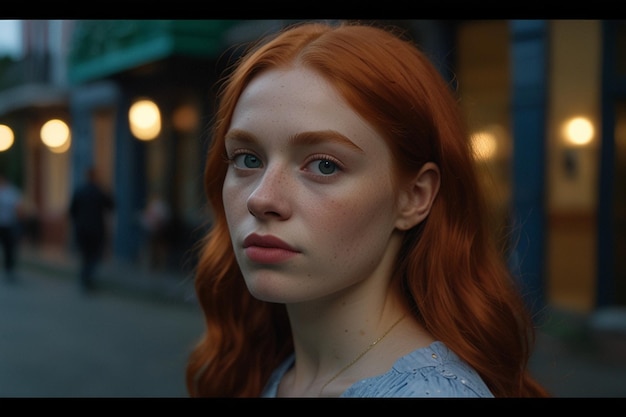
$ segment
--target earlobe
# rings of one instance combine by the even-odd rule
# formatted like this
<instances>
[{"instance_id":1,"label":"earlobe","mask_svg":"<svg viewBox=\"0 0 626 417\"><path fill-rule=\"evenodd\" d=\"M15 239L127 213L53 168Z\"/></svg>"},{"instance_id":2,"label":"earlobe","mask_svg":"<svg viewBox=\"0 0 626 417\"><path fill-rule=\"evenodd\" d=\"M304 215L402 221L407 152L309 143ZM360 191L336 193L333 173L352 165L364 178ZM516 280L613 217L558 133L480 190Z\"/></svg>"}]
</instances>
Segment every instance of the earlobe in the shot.
<instances>
[{"instance_id":1,"label":"earlobe","mask_svg":"<svg viewBox=\"0 0 626 417\"><path fill-rule=\"evenodd\" d=\"M396 222L396 227L401 230L407 230L422 222L429 214L433 203L439 190L440 182L440 174L438 166L434 163L428 162L420 169L419 173L409 181L399 195L398 218Z\"/></svg>"}]
</instances>

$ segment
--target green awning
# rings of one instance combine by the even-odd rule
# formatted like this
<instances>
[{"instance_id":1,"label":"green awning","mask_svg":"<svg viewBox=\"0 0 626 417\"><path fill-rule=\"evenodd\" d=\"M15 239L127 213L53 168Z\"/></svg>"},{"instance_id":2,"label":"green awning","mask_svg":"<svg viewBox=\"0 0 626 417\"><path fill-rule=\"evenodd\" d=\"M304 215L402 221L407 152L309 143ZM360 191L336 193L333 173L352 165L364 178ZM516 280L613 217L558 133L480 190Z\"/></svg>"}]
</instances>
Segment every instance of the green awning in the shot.
<instances>
[{"instance_id":1,"label":"green awning","mask_svg":"<svg viewBox=\"0 0 626 417\"><path fill-rule=\"evenodd\" d=\"M202 58L215 58L226 47L223 34L238 21L234 20L77 20L75 24L68 62L68 79L71 84L79 84L89 81L106 78L144 64L164 59L171 56L178 55Z\"/></svg>"}]
</instances>

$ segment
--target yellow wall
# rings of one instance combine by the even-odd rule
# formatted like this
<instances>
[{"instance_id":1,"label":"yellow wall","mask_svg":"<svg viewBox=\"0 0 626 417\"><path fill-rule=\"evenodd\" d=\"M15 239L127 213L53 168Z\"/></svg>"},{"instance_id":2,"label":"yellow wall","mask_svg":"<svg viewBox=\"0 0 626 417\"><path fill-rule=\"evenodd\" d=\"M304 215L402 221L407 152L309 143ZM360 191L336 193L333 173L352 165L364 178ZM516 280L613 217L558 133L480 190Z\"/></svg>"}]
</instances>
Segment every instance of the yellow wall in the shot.
<instances>
[{"instance_id":1,"label":"yellow wall","mask_svg":"<svg viewBox=\"0 0 626 417\"><path fill-rule=\"evenodd\" d=\"M599 159L601 70L601 23L595 20L556 20L550 22L550 57L547 126L547 185L546 190L547 218L547 264L548 302L557 307L586 312L591 311L594 306L596 279L596 215ZM585 116L591 121L595 129L593 140L587 145L576 147L567 144L562 130L564 121L574 116ZM571 170L566 169L566 160L569 156Z\"/></svg>"}]
</instances>

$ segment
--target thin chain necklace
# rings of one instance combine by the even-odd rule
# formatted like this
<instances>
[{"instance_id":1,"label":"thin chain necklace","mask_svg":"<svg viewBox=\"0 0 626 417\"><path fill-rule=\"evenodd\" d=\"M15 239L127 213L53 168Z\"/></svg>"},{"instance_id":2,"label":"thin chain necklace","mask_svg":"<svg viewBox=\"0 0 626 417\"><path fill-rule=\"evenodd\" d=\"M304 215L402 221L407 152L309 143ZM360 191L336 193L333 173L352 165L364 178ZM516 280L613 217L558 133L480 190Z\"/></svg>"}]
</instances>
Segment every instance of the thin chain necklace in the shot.
<instances>
[{"instance_id":1,"label":"thin chain necklace","mask_svg":"<svg viewBox=\"0 0 626 417\"><path fill-rule=\"evenodd\" d=\"M388 328L386 332L373 342L363 351L359 354L349 363L341 369L333 376L329 380L324 383L319 392L320 397L321 396L325 388L332 382L340 375L352 366L358 361L378 343L388 335L394 327L402 321L406 317L403 315L390 327Z\"/></svg>"}]
</instances>

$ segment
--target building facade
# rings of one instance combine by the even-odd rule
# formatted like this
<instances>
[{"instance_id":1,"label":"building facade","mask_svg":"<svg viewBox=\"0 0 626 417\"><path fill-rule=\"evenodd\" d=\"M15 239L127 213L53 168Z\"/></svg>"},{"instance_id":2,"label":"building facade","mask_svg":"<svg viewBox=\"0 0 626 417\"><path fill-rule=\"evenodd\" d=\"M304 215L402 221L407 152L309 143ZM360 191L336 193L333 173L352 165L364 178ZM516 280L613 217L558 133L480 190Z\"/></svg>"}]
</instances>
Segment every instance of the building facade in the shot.
<instances>
[{"instance_id":1,"label":"building facade","mask_svg":"<svg viewBox=\"0 0 626 417\"><path fill-rule=\"evenodd\" d=\"M580 20L496 20L478 21L396 20L375 22L400 26L420 45L459 92L489 200L493 218L510 250L511 262L533 308L539 310L546 304L583 312L626 303L626 81L626 23L618 21ZM192 268L194 243L211 226L202 185L203 160L208 144L217 81L227 66L241 53L243 44L294 22L285 20L201 21L185 20L24 21L25 58L6 69L0 85L0 124L15 126L16 145L0 154L0 160L21 183L41 224L38 244L73 251L65 212L71 193L88 167L95 166L119 203L111 226L110 255L128 262L139 262L147 242L140 216L152 197L160 196L170 209L166 268ZM161 119L161 131L151 140L139 140L133 132L128 113L134 103L145 98L157 104ZM40 126L52 117L66 120L71 129L71 145L63 152L41 144ZM45 74L32 73L26 82L7 77L30 60L31 68L46 69Z\"/></svg>"}]
</instances>

